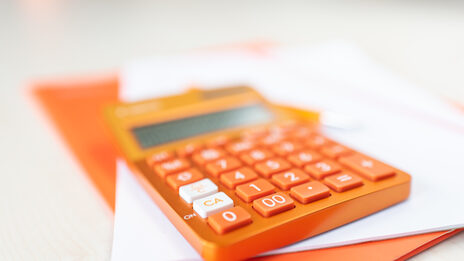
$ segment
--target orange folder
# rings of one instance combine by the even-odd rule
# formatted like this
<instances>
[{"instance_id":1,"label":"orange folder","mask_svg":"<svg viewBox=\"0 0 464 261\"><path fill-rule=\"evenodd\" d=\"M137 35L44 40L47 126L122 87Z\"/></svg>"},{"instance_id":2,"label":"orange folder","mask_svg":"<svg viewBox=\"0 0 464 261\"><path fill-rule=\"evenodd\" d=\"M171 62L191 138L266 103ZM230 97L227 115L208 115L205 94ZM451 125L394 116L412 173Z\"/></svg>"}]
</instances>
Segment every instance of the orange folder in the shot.
<instances>
[{"instance_id":1,"label":"orange folder","mask_svg":"<svg viewBox=\"0 0 464 261\"><path fill-rule=\"evenodd\" d=\"M84 169L90 179L106 201L109 206L114 212L116 176L115 160L118 155L116 148L111 142L102 117L102 107L107 103L117 101L118 97L118 76L114 74L109 76L92 78L86 80L66 79L62 81L42 82L35 85L34 92L35 96L50 119L76 159ZM450 230L379 241L375 241L339 247L305 251L295 253L253 258L252 260L266 261L289 260L307 260L311 259L328 260L404 260L463 230Z\"/></svg>"}]
</instances>

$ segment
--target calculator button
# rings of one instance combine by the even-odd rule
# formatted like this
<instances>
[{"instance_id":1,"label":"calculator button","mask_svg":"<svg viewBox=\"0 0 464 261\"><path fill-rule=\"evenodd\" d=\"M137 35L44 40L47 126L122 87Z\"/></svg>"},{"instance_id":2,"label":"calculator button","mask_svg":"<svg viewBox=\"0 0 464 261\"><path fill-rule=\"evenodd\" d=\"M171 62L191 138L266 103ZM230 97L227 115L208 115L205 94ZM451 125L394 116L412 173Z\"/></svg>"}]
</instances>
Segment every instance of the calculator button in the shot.
<instances>
[{"instance_id":1,"label":"calculator button","mask_svg":"<svg viewBox=\"0 0 464 261\"><path fill-rule=\"evenodd\" d=\"M352 153L352 152L353 151L344 146L338 144L334 144L322 148L321 151L322 154L330 158L335 159L340 158L338 157L348 155Z\"/></svg>"},{"instance_id":2,"label":"calculator button","mask_svg":"<svg viewBox=\"0 0 464 261\"><path fill-rule=\"evenodd\" d=\"M199 151L194 154L192 158L195 163L199 165L203 165L207 163L208 162L222 158L225 154L223 150L215 148L207 148L209 149L204 149Z\"/></svg>"},{"instance_id":3,"label":"calculator button","mask_svg":"<svg viewBox=\"0 0 464 261\"><path fill-rule=\"evenodd\" d=\"M213 162L206 165L206 170L212 175L216 177L217 177L221 174L238 168L242 165L240 161L238 159L231 157L225 157L225 158L217 160Z\"/></svg>"},{"instance_id":4,"label":"calculator button","mask_svg":"<svg viewBox=\"0 0 464 261\"><path fill-rule=\"evenodd\" d=\"M257 127L246 130L242 133L242 137L245 139L251 140L255 140L264 136L268 133L268 130L264 127Z\"/></svg>"},{"instance_id":5,"label":"calculator button","mask_svg":"<svg viewBox=\"0 0 464 261\"><path fill-rule=\"evenodd\" d=\"M156 153L148 157L147 158L146 160L148 165L151 166L155 165L155 164L163 162L171 159L174 157L173 153L166 151L163 151Z\"/></svg>"},{"instance_id":6,"label":"calculator button","mask_svg":"<svg viewBox=\"0 0 464 261\"><path fill-rule=\"evenodd\" d=\"M260 162L269 158L273 156L273 154L269 151L265 149L254 149L252 150L242 154L240 157L240 159L249 165L253 165L258 162Z\"/></svg>"},{"instance_id":7,"label":"calculator button","mask_svg":"<svg viewBox=\"0 0 464 261\"><path fill-rule=\"evenodd\" d=\"M340 162L354 170L366 178L372 181L377 181L385 178L390 177L395 175L395 170L391 167L383 163L373 159L364 156L359 154L355 154L350 156L340 158Z\"/></svg>"},{"instance_id":8,"label":"calculator button","mask_svg":"<svg viewBox=\"0 0 464 261\"><path fill-rule=\"evenodd\" d=\"M253 149L254 145L254 143L250 141L245 140L243 141L235 142L230 144L226 146L226 150L230 153L234 155L238 155L239 154L250 150Z\"/></svg>"},{"instance_id":9,"label":"calculator button","mask_svg":"<svg viewBox=\"0 0 464 261\"><path fill-rule=\"evenodd\" d=\"M179 195L188 203L192 203L194 200L202 198L206 196L212 195L218 191L218 189L217 185L212 182L211 180L206 178L206 179L201 180L187 185L181 186L179 189Z\"/></svg>"},{"instance_id":10,"label":"calculator button","mask_svg":"<svg viewBox=\"0 0 464 261\"><path fill-rule=\"evenodd\" d=\"M329 186L332 189L338 192L343 192L363 185L362 179L355 175L351 173L346 172L342 172L342 173L334 175L331 176L324 179L325 184Z\"/></svg>"},{"instance_id":11,"label":"calculator button","mask_svg":"<svg viewBox=\"0 0 464 261\"><path fill-rule=\"evenodd\" d=\"M285 142L282 142L273 146L272 148L275 153L281 156L285 156L289 154L297 151L302 149L302 146L299 144L295 142L287 141L283 141Z\"/></svg>"},{"instance_id":12,"label":"calculator button","mask_svg":"<svg viewBox=\"0 0 464 261\"><path fill-rule=\"evenodd\" d=\"M213 138L207 142L207 145L210 147L220 147L226 145L230 140L230 138L228 136L222 135Z\"/></svg>"},{"instance_id":13,"label":"calculator button","mask_svg":"<svg viewBox=\"0 0 464 261\"><path fill-rule=\"evenodd\" d=\"M256 169L258 173L267 178L269 178L271 175L291 168L291 164L286 161L282 159L276 158L272 158L260 163L256 163L255 168Z\"/></svg>"},{"instance_id":14,"label":"calculator button","mask_svg":"<svg viewBox=\"0 0 464 261\"><path fill-rule=\"evenodd\" d=\"M223 185L230 189L235 189L236 186L242 184L249 182L258 178L257 174L254 171L247 167L243 167L236 170L225 173L220 176L220 180Z\"/></svg>"},{"instance_id":15,"label":"calculator button","mask_svg":"<svg viewBox=\"0 0 464 261\"><path fill-rule=\"evenodd\" d=\"M313 149L317 149L323 146L325 146L331 144L331 141L324 137L320 135L312 135L314 136L310 136L306 142L306 145L311 148Z\"/></svg>"},{"instance_id":16,"label":"calculator button","mask_svg":"<svg viewBox=\"0 0 464 261\"><path fill-rule=\"evenodd\" d=\"M247 225L252 223L251 215L244 209L239 206L237 206L230 209L209 216L207 222L212 227L215 232L219 234L223 234L239 228Z\"/></svg>"},{"instance_id":17,"label":"calculator button","mask_svg":"<svg viewBox=\"0 0 464 261\"><path fill-rule=\"evenodd\" d=\"M263 179L259 179L257 180L252 182L237 186L236 190L236 194L244 201L248 203L251 202L256 199L270 194L274 192L275 188L272 184L267 181Z\"/></svg>"},{"instance_id":18,"label":"calculator button","mask_svg":"<svg viewBox=\"0 0 464 261\"><path fill-rule=\"evenodd\" d=\"M323 184L317 181L311 181L313 182L309 182L293 187L290 191L290 195L298 201L303 204L305 204L331 196L329 188Z\"/></svg>"},{"instance_id":19,"label":"calculator button","mask_svg":"<svg viewBox=\"0 0 464 261\"><path fill-rule=\"evenodd\" d=\"M169 175L167 178L167 182L169 186L170 186L177 191L181 186L200 180L204 178L202 174L196 169L190 169L177 173L178 174Z\"/></svg>"},{"instance_id":20,"label":"calculator button","mask_svg":"<svg viewBox=\"0 0 464 261\"><path fill-rule=\"evenodd\" d=\"M308 165L303 169L313 177L317 179L322 179L330 175L337 173L341 171L341 169L337 164L330 161L321 161L314 164Z\"/></svg>"},{"instance_id":21,"label":"calculator button","mask_svg":"<svg viewBox=\"0 0 464 261\"><path fill-rule=\"evenodd\" d=\"M285 136L279 133L272 133L262 138L260 141L261 144L267 146L276 144L282 141L285 137Z\"/></svg>"},{"instance_id":22,"label":"calculator button","mask_svg":"<svg viewBox=\"0 0 464 261\"><path fill-rule=\"evenodd\" d=\"M287 159L293 164L298 167L303 167L304 165L318 161L322 158L321 157L318 153L310 151L311 150L304 150L290 155Z\"/></svg>"},{"instance_id":23,"label":"calculator button","mask_svg":"<svg viewBox=\"0 0 464 261\"><path fill-rule=\"evenodd\" d=\"M308 127L301 127L291 133L291 136L296 139L305 139L309 137L314 132L313 129L312 129Z\"/></svg>"},{"instance_id":24,"label":"calculator button","mask_svg":"<svg viewBox=\"0 0 464 261\"><path fill-rule=\"evenodd\" d=\"M294 186L301 184L309 180L309 176L302 171L298 169L290 169L290 170L279 173L272 176L272 183L273 183L281 189L283 190L287 190Z\"/></svg>"},{"instance_id":25,"label":"calculator button","mask_svg":"<svg viewBox=\"0 0 464 261\"><path fill-rule=\"evenodd\" d=\"M188 157L192 155L194 153L200 150L203 146L197 143L189 143L184 146L177 149L177 152L178 156L183 157Z\"/></svg>"},{"instance_id":26,"label":"calculator button","mask_svg":"<svg viewBox=\"0 0 464 261\"><path fill-rule=\"evenodd\" d=\"M253 208L260 214L265 217L269 217L291 209L295 207L294 201L286 194L281 192L276 193L253 201Z\"/></svg>"},{"instance_id":27,"label":"calculator button","mask_svg":"<svg viewBox=\"0 0 464 261\"><path fill-rule=\"evenodd\" d=\"M232 208L234 205L234 201L223 192L219 192L212 195L202 198L193 201L193 209L200 217L205 218L212 215L225 210Z\"/></svg>"},{"instance_id":28,"label":"calculator button","mask_svg":"<svg viewBox=\"0 0 464 261\"><path fill-rule=\"evenodd\" d=\"M156 173L160 176L164 178L168 175L184 170L185 170L190 167L190 164L187 160L183 159L174 159L159 164L154 167Z\"/></svg>"},{"instance_id":29,"label":"calculator button","mask_svg":"<svg viewBox=\"0 0 464 261\"><path fill-rule=\"evenodd\" d=\"M287 121L286 121L270 127L270 131L273 132L288 133L295 130L299 126L298 122L297 122L293 120L289 120Z\"/></svg>"}]
</instances>

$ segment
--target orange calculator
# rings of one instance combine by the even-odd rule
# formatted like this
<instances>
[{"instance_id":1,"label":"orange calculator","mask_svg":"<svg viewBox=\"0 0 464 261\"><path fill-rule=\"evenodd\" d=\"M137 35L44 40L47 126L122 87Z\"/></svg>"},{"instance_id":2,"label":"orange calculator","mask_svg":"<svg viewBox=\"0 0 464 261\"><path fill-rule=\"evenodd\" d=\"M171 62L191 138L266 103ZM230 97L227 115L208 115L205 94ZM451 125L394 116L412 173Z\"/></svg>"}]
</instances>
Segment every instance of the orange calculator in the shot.
<instances>
[{"instance_id":1,"label":"orange calculator","mask_svg":"<svg viewBox=\"0 0 464 261\"><path fill-rule=\"evenodd\" d=\"M319 234L368 215L406 199L410 191L410 176L404 172L352 149L326 137L318 127L318 114L275 105L265 100L259 93L248 87L233 87L205 91L197 90L178 95L132 103L122 103L106 107L105 113L115 138L127 162L145 189L174 225L205 260L241 260Z\"/></svg>"}]
</instances>

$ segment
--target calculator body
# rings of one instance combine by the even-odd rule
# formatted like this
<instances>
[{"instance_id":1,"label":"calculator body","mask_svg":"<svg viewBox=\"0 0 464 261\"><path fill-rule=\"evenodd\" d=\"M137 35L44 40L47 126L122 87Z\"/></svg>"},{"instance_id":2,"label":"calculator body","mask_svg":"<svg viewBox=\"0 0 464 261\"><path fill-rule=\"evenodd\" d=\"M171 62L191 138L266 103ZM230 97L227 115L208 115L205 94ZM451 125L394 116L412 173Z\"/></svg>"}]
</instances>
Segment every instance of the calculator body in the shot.
<instances>
[{"instance_id":1,"label":"calculator body","mask_svg":"<svg viewBox=\"0 0 464 261\"><path fill-rule=\"evenodd\" d=\"M307 111L275 106L250 87L234 87L206 91L196 90L173 96L131 103L118 103L105 108L106 118L124 157L138 180L171 222L205 260L240 260L317 235L373 213L404 200L409 196L411 178L405 172L387 165L324 137L331 147L311 145L308 141L322 134L318 127L318 115ZM201 208L193 208L202 198L188 202L185 195L180 195L183 186L190 186L183 179L180 185L172 177L193 168L200 177L190 184L207 179L217 186L216 192L231 200L234 208L239 208L246 217L241 224L230 227L222 223L237 217L238 212L226 212L229 207L209 213L199 213ZM278 173L267 172L267 161L249 162L245 156L250 150L232 150L231 144L250 142L254 148L272 153L268 158L284 161L291 165ZM254 179L247 183L232 184L224 177L243 167L254 172ZM272 184L273 191L264 195L246 195L250 188L244 186L258 180ZM173 173L160 172L161 164L179 159L190 166ZM197 158L200 152L211 148L219 150L224 154L213 161L203 162ZM221 173L213 163L226 156L240 165ZM324 161L335 164L338 172L326 175L311 171L317 164L321 165ZM309 164L290 158L299 151L306 151L309 156L317 158ZM324 193L310 197L295 188L323 187ZM286 154L278 147L284 141L299 148ZM292 170L304 179L305 183L291 184L295 178L287 173ZM358 183L345 187L339 183L353 177ZM361 168L369 168L369 163L379 164L380 168L372 173ZM279 136L268 144L263 142L270 134ZM206 205L213 204L217 197L201 202ZM347 152L338 153L334 146L339 146ZM296 135L297 130L307 129L306 133ZM279 211L274 208L282 202ZM153 155L162 155L154 160Z\"/></svg>"}]
</instances>

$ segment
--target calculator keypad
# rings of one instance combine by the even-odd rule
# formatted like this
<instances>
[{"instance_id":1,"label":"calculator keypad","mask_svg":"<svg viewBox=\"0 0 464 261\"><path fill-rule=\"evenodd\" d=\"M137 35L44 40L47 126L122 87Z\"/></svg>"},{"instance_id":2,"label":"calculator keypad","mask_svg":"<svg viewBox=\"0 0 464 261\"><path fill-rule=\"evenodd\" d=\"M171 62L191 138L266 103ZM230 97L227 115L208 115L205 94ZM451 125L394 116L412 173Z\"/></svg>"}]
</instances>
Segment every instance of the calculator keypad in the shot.
<instances>
[{"instance_id":1,"label":"calculator keypad","mask_svg":"<svg viewBox=\"0 0 464 261\"><path fill-rule=\"evenodd\" d=\"M173 190L178 191L179 196L192 208L199 217L204 218L211 228L218 234L225 234L254 222L249 211L254 211L265 219L286 211L329 198L334 194L342 193L361 187L365 184L363 177L372 183L395 176L395 171L392 167L356 152L321 135L310 125L300 125L295 122L272 126L267 128L259 127L245 131L238 140L224 135L208 140L205 144L191 143L182 146L176 150L178 158L172 152L162 151L147 158L146 162ZM223 187L225 191L219 191L217 183ZM241 202L238 206L232 198ZM343 167L348 167L351 171L346 171ZM246 204L249 208L240 204Z\"/></svg>"}]
</instances>

